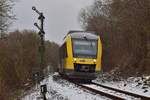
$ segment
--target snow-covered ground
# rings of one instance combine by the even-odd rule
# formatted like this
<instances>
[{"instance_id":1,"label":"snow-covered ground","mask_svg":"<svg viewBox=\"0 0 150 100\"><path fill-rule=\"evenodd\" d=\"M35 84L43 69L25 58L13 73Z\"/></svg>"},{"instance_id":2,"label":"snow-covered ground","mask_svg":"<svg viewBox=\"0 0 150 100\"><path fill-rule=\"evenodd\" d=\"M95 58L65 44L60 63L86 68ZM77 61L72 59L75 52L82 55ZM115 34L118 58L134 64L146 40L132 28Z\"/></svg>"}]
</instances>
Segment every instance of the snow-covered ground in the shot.
<instances>
[{"instance_id":1,"label":"snow-covered ground","mask_svg":"<svg viewBox=\"0 0 150 100\"><path fill-rule=\"evenodd\" d=\"M143 79L140 77L131 77L126 80L118 81L114 82L116 81L103 81L100 79L98 79L94 80L94 82L105 85L111 87L126 91L131 91L129 92L135 93L140 95L144 95L145 96L150 97L150 79L146 81L147 83L145 86L145 80L141 80Z\"/></svg>"},{"instance_id":2,"label":"snow-covered ground","mask_svg":"<svg viewBox=\"0 0 150 100\"><path fill-rule=\"evenodd\" d=\"M41 82L41 85L46 83L48 91L46 95L46 96L48 99L49 100L109 100L108 98L101 96L97 94L91 93L93 92L86 91L69 82L58 77L54 78L52 77L58 75L49 75L49 77L48 77ZM103 81L99 78L93 81L95 82L106 85L112 87L120 89L127 91L128 91L142 95L144 95L150 97L150 86L145 85L144 86L142 82L141 84L139 81L140 78L130 78L127 80L123 80L118 82L110 81ZM32 91L22 98L22 100L43 100L39 98L42 96L40 94L40 88L36 88L36 86Z\"/></svg>"},{"instance_id":3,"label":"snow-covered ground","mask_svg":"<svg viewBox=\"0 0 150 100\"><path fill-rule=\"evenodd\" d=\"M46 96L48 99L49 100L111 100L107 98L99 95L97 94L92 93L88 91L83 90L78 87L75 85L65 80L60 79L56 79L54 80L52 75L49 76L49 77L43 80L44 81L40 83L43 84L47 84L47 87L48 91L46 95ZM39 98L42 96L40 94L40 89L36 89L38 90L34 91L31 93L22 98L22 100L43 100Z\"/></svg>"},{"instance_id":4,"label":"snow-covered ground","mask_svg":"<svg viewBox=\"0 0 150 100\"><path fill-rule=\"evenodd\" d=\"M101 91L105 93L113 95L117 97L119 97L125 100L140 100L140 98L136 98L132 96L124 94L124 93L117 92L112 90L101 87L93 84L84 84L84 86L86 86L96 90Z\"/></svg>"}]
</instances>

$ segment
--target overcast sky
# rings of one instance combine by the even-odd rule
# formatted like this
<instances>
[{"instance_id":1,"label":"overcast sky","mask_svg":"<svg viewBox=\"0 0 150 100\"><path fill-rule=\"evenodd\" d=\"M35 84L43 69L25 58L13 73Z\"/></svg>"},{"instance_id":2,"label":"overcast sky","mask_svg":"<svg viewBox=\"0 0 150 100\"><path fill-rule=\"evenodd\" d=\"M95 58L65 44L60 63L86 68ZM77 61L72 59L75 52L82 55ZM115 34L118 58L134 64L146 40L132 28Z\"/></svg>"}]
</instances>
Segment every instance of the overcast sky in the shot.
<instances>
[{"instance_id":1,"label":"overcast sky","mask_svg":"<svg viewBox=\"0 0 150 100\"><path fill-rule=\"evenodd\" d=\"M60 44L62 40L66 33L70 30L81 30L80 23L79 25L78 19L78 15L81 9L89 5L91 5L94 0L18 0L15 5L13 11L16 16L17 19L13 24L11 28L11 32L12 31L16 29L22 30L25 29L32 29L37 30L33 25L33 23L38 21L37 19L38 15L31 10L32 6L36 6L36 8L43 12L46 18L45 23L45 25L46 39L52 41L56 42Z\"/></svg>"}]
</instances>

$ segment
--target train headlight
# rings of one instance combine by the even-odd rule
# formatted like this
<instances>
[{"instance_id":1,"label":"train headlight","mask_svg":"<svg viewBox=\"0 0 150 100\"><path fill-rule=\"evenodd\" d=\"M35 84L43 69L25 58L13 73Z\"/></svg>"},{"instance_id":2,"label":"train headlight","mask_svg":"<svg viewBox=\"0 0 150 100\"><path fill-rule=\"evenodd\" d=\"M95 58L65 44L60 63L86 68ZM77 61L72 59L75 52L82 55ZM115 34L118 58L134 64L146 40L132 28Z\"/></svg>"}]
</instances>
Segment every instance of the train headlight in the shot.
<instances>
[{"instance_id":1,"label":"train headlight","mask_svg":"<svg viewBox=\"0 0 150 100\"><path fill-rule=\"evenodd\" d=\"M96 63L96 59L94 59L93 62Z\"/></svg>"},{"instance_id":2,"label":"train headlight","mask_svg":"<svg viewBox=\"0 0 150 100\"><path fill-rule=\"evenodd\" d=\"M77 60L75 57L74 59L75 63Z\"/></svg>"}]
</instances>

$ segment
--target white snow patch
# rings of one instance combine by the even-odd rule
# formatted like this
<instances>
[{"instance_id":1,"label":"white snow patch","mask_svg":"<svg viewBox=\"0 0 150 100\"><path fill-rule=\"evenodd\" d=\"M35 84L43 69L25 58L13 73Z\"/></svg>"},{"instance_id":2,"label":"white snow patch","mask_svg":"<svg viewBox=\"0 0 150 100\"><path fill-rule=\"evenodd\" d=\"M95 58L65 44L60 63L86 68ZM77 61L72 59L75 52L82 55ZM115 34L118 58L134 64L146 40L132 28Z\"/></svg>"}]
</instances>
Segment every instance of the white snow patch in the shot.
<instances>
[{"instance_id":1,"label":"white snow patch","mask_svg":"<svg viewBox=\"0 0 150 100\"><path fill-rule=\"evenodd\" d=\"M107 81L103 81L100 79L98 79L94 80L94 82L105 85L106 86L113 87L111 88L116 88L122 90L127 91L141 95L148 97L150 97L150 88L148 85L146 89L141 88L143 87L143 84L139 85L137 84L140 83L135 81L139 80L139 77L134 78L136 77L131 77L129 78L126 80L121 81L117 82L111 81L112 82ZM149 90L146 92L144 92L145 90Z\"/></svg>"},{"instance_id":2,"label":"white snow patch","mask_svg":"<svg viewBox=\"0 0 150 100\"><path fill-rule=\"evenodd\" d=\"M127 100L139 100L139 98L135 98L131 96L121 93L108 89L95 85L92 84L92 85L83 84L83 85L91 88L99 91L103 91L102 92L110 94L124 99Z\"/></svg>"},{"instance_id":3,"label":"white snow patch","mask_svg":"<svg viewBox=\"0 0 150 100\"><path fill-rule=\"evenodd\" d=\"M48 78L43 80L44 81L40 83L43 84L47 84L47 87L48 91L46 95L48 99L49 100L111 100L107 98L99 95L95 94L92 93L81 89L75 85L65 80L60 79L59 81L59 79L56 81L54 81L52 76L51 74ZM23 98L21 99L24 100L39 100L41 99L36 99L41 97L40 94L40 89L38 89L38 92L34 92L28 95L27 95Z\"/></svg>"}]
</instances>

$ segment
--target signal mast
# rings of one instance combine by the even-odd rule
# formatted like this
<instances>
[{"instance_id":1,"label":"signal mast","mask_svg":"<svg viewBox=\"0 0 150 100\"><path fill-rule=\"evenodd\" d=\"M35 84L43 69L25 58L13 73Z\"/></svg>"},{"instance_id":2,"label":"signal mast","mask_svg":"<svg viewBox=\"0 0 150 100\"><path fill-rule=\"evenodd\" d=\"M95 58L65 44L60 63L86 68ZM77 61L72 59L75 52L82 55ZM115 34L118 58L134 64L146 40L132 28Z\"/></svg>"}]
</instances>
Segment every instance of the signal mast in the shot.
<instances>
[{"instance_id":1,"label":"signal mast","mask_svg":"<svg viewBox=\"0 0 150 100\"><path fill-rule=\"evenodd\" d=\"M32 9L34 11L39 15L38 20L40 20L40 26L36 23L34 23L34 26L37 27L38 31L39 30L38 34L40 37L40 44L39 48L40 56L40 70L39 74L40 76L40 80L39 80L40 82L43 78L44 80L44 74L42 70L42 69L45 65L45 58L44 60L45 56L45 50L44 35L45 35L44 28L44 20L45 18L42 12L40 12L36 9L37 8L33 6Z\"/></svg>"}]
</instances>

